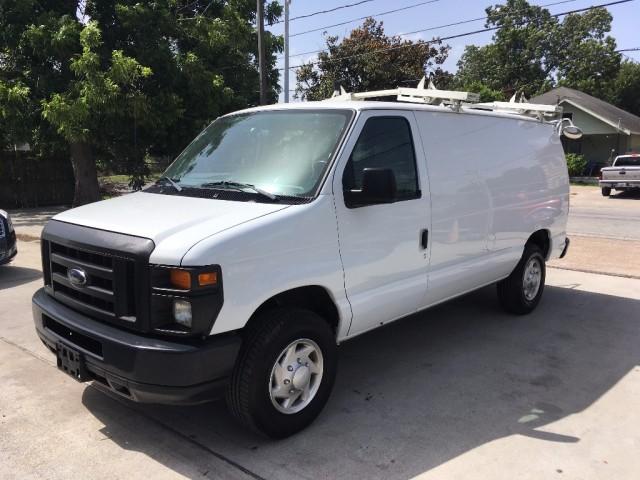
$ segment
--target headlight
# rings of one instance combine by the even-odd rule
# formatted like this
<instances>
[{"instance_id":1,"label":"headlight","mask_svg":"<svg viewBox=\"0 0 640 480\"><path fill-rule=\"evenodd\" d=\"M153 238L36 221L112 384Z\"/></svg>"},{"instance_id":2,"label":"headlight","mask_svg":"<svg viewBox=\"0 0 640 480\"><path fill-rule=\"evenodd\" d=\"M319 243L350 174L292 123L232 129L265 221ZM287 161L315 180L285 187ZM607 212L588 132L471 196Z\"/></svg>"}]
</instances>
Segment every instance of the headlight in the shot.
<instances>
[{"instance_id":1,"label":"headlight","mask_svg":"<svg viewBox=\"0 0 640 480\"><path fill-rule=\"evenodd\" d=\"M214 265L195 267L182 267L158 265L151 265L151 326L154 332L167 335L198 336L207 336L223 304L223 280L220 265Z\"/></svg>"},{"instance_id":2,"label":"headlight","mask_svg":"<svg viewBox=\"0 0 640 480\"><path fill-rule=\"evenodd\" d=\"M173 305L173 313L174 319L177 324L182 325L190 329L192 325L192 309L190 301L179 299L175 299Z\"/></svg>"}]
</instances>

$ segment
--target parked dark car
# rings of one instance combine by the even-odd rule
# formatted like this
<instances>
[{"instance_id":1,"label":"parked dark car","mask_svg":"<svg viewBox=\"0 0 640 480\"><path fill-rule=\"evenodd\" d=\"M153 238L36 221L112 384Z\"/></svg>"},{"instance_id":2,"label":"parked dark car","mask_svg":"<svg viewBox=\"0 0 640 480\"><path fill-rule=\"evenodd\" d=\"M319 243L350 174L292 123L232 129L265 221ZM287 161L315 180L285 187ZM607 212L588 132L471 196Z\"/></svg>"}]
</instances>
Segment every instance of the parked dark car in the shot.
<instances>
[{"instance_id":1,"label":"parked dark car","mask_svg":"<svg viewBox=\"0 0 640 480\"><path fill-rule=\"evenodd\" d=\"M8 263L16 256L17 252L16 235L9 213L0 209L0 266Z\"/></svg>"}]
</instances>

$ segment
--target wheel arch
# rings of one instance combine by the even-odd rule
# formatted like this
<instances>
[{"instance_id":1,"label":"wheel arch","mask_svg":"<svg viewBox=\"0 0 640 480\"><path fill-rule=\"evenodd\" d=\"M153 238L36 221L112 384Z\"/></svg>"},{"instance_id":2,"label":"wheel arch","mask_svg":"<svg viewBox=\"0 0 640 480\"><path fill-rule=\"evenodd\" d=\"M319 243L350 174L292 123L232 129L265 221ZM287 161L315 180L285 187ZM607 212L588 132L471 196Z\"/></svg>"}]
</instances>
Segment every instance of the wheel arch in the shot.
<instances>
[{"instance_id":1,"label":"wheel arch","mask_svg":"<svg viewBox=\"0 0 640 480\"><path fill-rule=\"evenodd\" d=\"M544 259L548 261L551 250L551 232L547 229L539 229L530 235L527 241L525 246L530 244L534 244L540 247L543 252Z\"/></svg>"},{"instance_id":2,"label":"wheel arch","mask_svg":"<svg viewBox=\"0 0 640 480\"><path fill-rule=\"evenodd\" d=\"M276 308L289 307L293 307L304 308L314 312L324 319L332 329L337 339L340 329L341 320L339 311L335 301L330 293L325 287L317 285L307 285L294 288L278 293L263 302L253 313L244 328L246 329L256 322L263 313Z\"/></svg>"}]
</instances>

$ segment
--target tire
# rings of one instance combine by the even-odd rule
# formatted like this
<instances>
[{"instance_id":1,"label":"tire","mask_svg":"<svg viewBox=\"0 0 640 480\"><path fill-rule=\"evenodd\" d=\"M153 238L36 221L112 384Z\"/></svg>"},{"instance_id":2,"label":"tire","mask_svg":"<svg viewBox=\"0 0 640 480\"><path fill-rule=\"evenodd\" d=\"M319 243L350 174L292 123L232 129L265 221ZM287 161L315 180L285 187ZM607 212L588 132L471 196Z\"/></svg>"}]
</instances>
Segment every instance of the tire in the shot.
<instances>
[{"instance_id":1,"label":"tire","mask_svg":"<svg viewBox=\"0 0 640 480\"><path fill-rule=\"evenodd\" d=\"M601 188L602 196L609 197L611 193L611 188L609 187L603 187Z\"/></svg>"},{"instance_id":2,"label":"tire","mask_svg":"<svg viewBox=\"0 0 640 480\"><path fill-rule=\"evenodd\" d=\"M264 313L257 318L247 332L227 390L227 404L233 416L250 429L272 438L285 438L303 429L313 422L320 413L328 399L334 383L337 367L337 348L334 332L323 318L308 310L297 308L281 308ZM284 354L288 351L309 351L319 349L306 358L302 354L302 364L295 354L291 359ZM287 399L279 396L294 391L302 393L287 407ZM279 378L276 371L276 362L283 366ZM270 393L277 385L281 386L275 394ZM307 378L309 389L302 387ZM288 350L293 344L295 350ZM290 386L284 387L285 381ZM278 377L282 382L277 384Z\"/></svg>"},{"instance_id":3,"label":"tire","mask_svg":"<svg viewBox=\"0 0 640 480\"><path fill-rule=\"evenodd\" d=\"M545 261L543 253L539 246L532 244L527 244L522 257L518 264L509 277L501 281L497 285L498 298L502 307L508 312L520 315L524 315L533 311L539 302L544 290L546 271ZM537 269L529 270L532 263L537 264ZM525 283L525 274L529 275L529 281ZM539 277L539 283L534 281L535 276ZM537 290L533 287L537 283Z\"/></svg>"}]
</instances>

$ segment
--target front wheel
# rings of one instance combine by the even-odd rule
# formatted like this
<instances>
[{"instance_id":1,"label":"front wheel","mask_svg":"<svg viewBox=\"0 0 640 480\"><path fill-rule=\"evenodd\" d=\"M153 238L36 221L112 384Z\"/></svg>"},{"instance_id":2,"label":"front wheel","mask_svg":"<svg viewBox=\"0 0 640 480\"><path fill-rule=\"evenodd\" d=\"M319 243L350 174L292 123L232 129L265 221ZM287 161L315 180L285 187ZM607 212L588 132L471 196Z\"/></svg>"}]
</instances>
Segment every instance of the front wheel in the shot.
<instances>
[{"instance_id":1,"label":"front wheel","mask_svg":"<svg viewBox=\"0 0 640 480\"><path fill-rule=\"evenodd\" d=\"M282 308L262 314L250 326L227 392L227 402L231 412L238 420L255 431L273 438L284 438L304 429L318 416L328 399L335 379L337 363L337 347L332 329L324 319L310 311L297 308Z\"/></svg>"},{"instance_id":2,"label":"front wheel","mask_svg":"<svg viewBox=\"0 0 640 480\"><path fill-rule=\"evenodd\" d=\"M526 244L522 258L510 276L501 281L497 285L498 296L501 306L508 312L522 315L527 314L534 310L539 302L543 292L545 283L546 271L545 261L543 253L539 246L532 244Z\"/></svg>"},{"instance_id":3,"label":"front wheel","mask_svg":"<svg viewBox=\"0 0 640 480\"><path fill-rule=\"evenodd\" d=\"M611 188L609 187L602 187L601 190L602 196L609 197L611 193Z\"/></svg>"}]
</instances>

